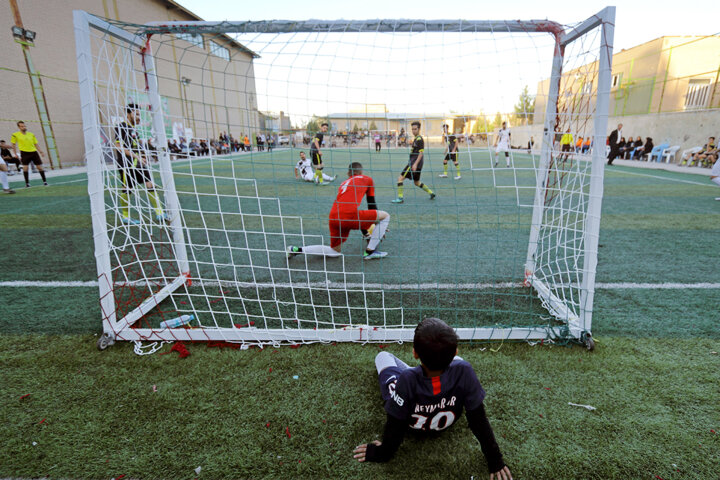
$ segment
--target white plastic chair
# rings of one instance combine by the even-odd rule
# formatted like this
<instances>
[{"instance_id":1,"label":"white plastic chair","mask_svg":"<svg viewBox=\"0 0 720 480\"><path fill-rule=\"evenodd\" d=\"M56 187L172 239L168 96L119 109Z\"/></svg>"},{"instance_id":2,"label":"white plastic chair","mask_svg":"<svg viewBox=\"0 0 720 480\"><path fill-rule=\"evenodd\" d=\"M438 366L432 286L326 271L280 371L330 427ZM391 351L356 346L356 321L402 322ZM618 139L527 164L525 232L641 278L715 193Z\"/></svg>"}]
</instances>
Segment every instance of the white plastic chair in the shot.
<instances>
[{"instance_id":1,"label":"white plastic chair","mask_svg":"<svg viewBox=\"0 0 720 480\"><path fill-rule=\"evenodd\" d=\"M699 152L703 149L702 148L701 146L697 146L683 151L681 155L681 163L687 163L690 161L690 157L694 154Z\"/></svg>"},{"instance_id":2,"label":"white plastic chair","mask_svg":"<svg viewBox=\"0 0 720 480\"><path fill-rule=\"evenodd\" d=\"M680 147L679 145L675 145L665 149L661 156L664 162L667 163L674 163L676 155Z\"/></svg>"}]
</instances>

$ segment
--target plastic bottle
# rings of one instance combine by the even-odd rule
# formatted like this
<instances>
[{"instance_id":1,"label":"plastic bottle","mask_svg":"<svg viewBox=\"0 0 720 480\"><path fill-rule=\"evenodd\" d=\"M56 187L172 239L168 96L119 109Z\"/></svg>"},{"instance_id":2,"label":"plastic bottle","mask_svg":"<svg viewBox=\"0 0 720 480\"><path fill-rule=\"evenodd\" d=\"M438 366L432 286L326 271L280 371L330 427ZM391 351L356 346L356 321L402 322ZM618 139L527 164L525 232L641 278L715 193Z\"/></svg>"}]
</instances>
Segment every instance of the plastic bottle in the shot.
<instances>
[{"instance_id":1,"label":"plastic bottle","mask_svg":"<svg viewBox=\"0 0 720 480\"><path fill-rule=\"evenodd\" d=\"M160 323L160 328L175 328L180 327L189 323L194 319L194 315L190 314L191 315L182 315L178 317L166 320Z\"/></svg>"}]
</instances>

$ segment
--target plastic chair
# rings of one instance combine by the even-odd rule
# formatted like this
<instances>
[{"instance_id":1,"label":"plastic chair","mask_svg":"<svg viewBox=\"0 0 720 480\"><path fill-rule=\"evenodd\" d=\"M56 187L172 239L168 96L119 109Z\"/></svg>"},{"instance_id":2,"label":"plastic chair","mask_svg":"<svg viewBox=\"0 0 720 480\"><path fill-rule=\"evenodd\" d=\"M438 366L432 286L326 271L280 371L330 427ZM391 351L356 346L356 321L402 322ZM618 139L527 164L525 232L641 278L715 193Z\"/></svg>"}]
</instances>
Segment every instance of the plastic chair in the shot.
<instances>
[{"instance_id":1,"label":"plastic chair","mask_svg":"<svg viewBox=\"0 0 720 480\"><path fill-rule=\"evenodd\" d=\"M681 155L681 165L685 165L690 163L692 155L701 151L703 147L699 146L698 146L688 149L684 150Z\"/></svg>"},{"instance_id":2,"label":"plastic chair","mask_svg":"<svg viewBox=\"0 0 720 480\"><path fill-rule=\"evenodd\" d=\"M669 143L663 143L659 145L654 147L650 153L648 157L648 162L652 162L654 157L656 157L656 162L660 162L661 160L662 153L663 153L665 149L669 148Z\"/></svg>"},{"instance_id":3,"label":"plastic chair","mask_svg":"<svg viewBox=\"0 0 720 480\"><path fill-rule=\"evenodd\" d=\"M681 146L677 145L676 146L672 146L667 149L663 152L661 156L665 163L675 163L675 159L676 155L680 148L680 147Z\"/></svg>"}]
</instances>

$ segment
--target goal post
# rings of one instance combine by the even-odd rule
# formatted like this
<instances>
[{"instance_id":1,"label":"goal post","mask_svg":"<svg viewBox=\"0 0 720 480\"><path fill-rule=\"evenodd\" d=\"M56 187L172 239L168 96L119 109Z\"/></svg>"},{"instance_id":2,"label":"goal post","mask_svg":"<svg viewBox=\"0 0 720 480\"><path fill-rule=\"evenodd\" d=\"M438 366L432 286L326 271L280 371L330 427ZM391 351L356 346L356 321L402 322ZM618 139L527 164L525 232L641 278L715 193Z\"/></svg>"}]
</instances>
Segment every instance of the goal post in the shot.
<instances>
[{"instance_id":1,"label":"goal post","mask_svg":"<svg viewBox=\"0 0 720 480\"><path fill-rule=\"evenodd\" d=\"M607 123L614 8L610 7L571 27L548 21L463 21L437 20L155 22L139 25L103 19L81 11L74 12L80 94L103 331L102 347L117 341L222 341L251 345L324 342L399 342L412 340L415 325L425 315L449 320L462 340L575 341L590 346L593 296L602 195L604 144ZM312 138L320 118L331 123L323 153L326 171L344 178L349 162L360 162L375 182L379 208L391 212L391 230L381 247L391 255L378 261L363 261L361 237L351 235L338 259L309 255L288 259L289 245L328 244L327 215L337 190L304 184L291 177L300 152L311 145L295 145L295 139ZM412 122L420 121L425 142L423 181L439 195L431 204L411 182L404 182L408 202L397 208L388 201L398 193L395 180L411 149L382 139L381 152L373 152L373 132L410 132ZM512 127L513 139L541 138L540 154L511 152L512 163L506 170L492 166L498 155L491 146L495 125L486 118L532 118L545 120ZM543 112L510 112L508 86L536 82ZM448 122L460 145L457 182L440 183L446 139L441 130ZM589 153L564 151L557 137L565 132L594 140ZM370 133L368 149L329 143L331 138L347 137L355 125ZM385 105L383 114L368 114L367 105ZM293 135L293 142L273 142L284 135ZM160 322L176 319L181 323L169 328Z\"/></svg>"}]
</instances>

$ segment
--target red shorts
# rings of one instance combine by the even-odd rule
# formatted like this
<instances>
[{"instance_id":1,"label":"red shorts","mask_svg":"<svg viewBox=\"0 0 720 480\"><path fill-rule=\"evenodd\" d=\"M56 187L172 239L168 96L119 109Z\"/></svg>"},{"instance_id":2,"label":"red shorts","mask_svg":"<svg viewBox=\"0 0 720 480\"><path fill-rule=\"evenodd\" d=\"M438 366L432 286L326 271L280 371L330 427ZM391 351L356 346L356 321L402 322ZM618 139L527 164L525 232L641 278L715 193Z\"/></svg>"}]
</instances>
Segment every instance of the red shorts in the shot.
<instances>
[{"instance_id":1,"label":"red shorts","mask_svg":"<svg viewBox=\"0 0 720 480\"><path fill-rule=\"evenodd\" d=\"M359 230L363 229L367 230L377 220L377 210L360 210L349 212L331 212L329 220L330 244L333 248L345 242L351 230Z\"/></svg>"}]
</instances>

